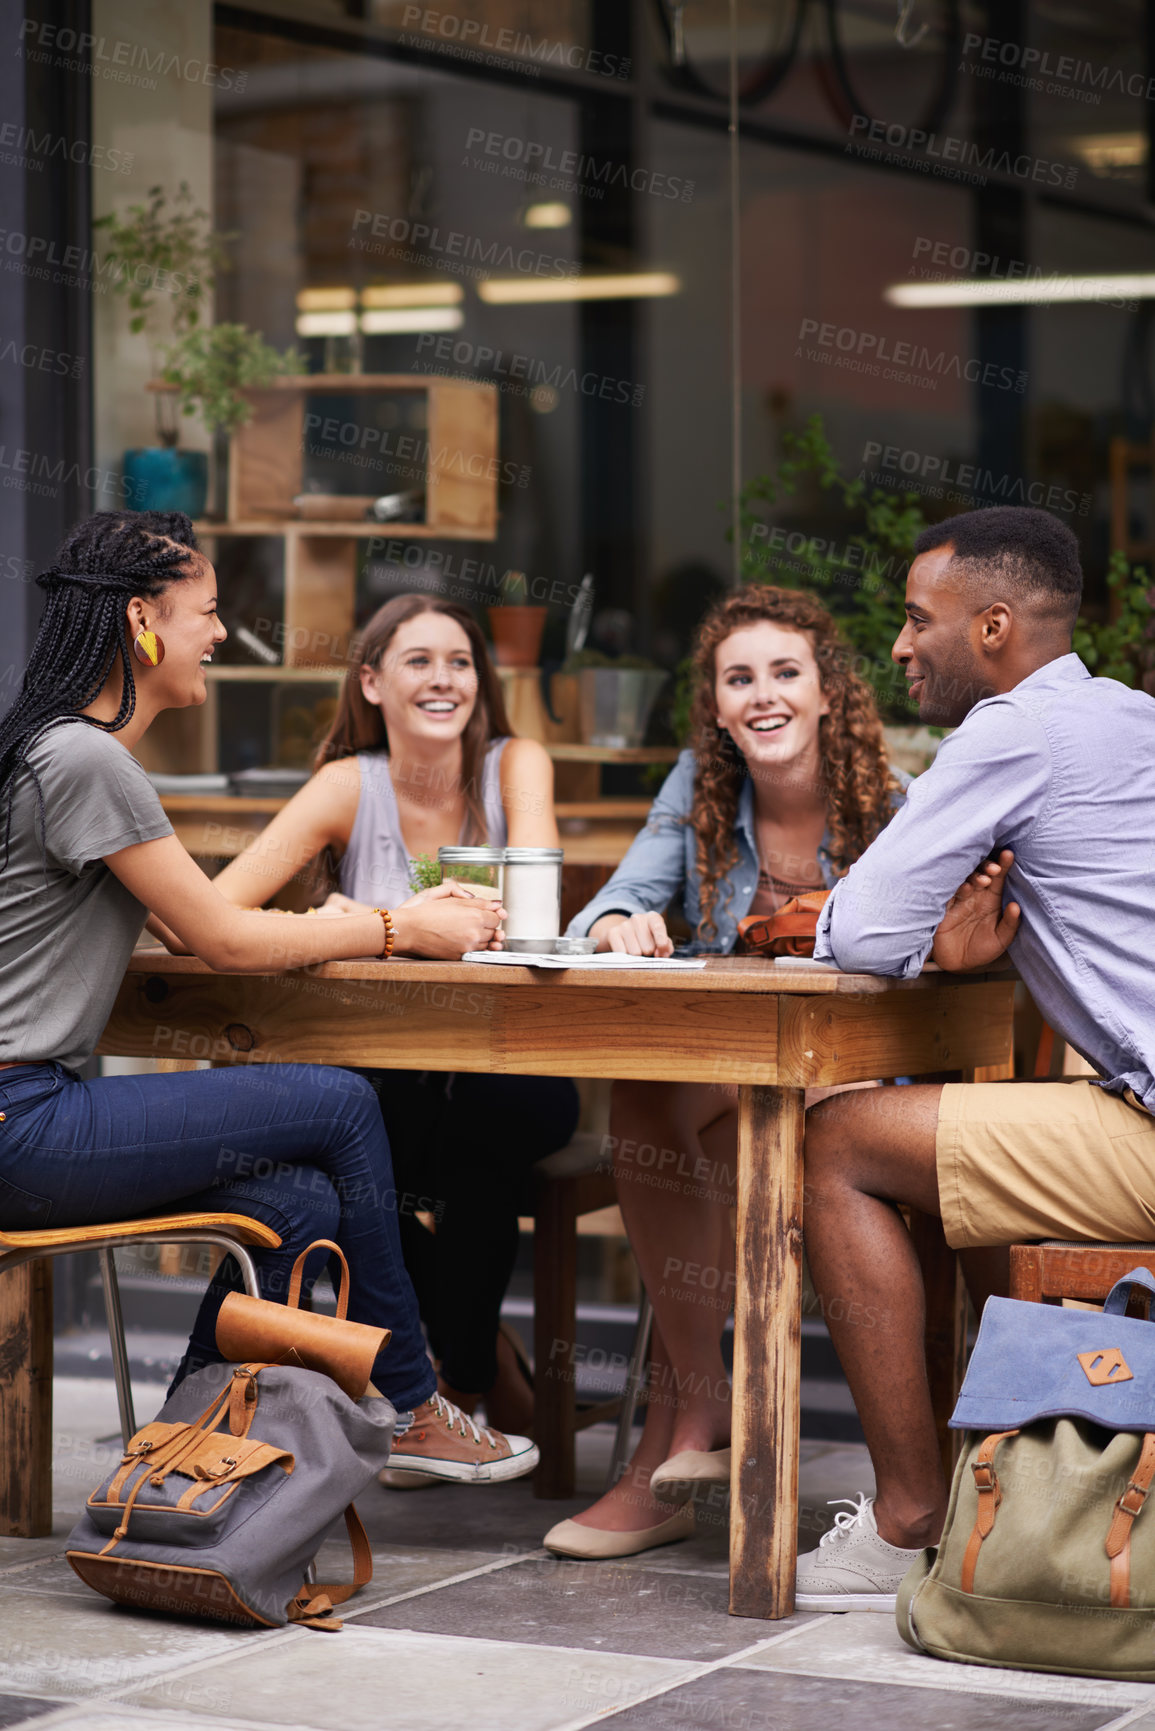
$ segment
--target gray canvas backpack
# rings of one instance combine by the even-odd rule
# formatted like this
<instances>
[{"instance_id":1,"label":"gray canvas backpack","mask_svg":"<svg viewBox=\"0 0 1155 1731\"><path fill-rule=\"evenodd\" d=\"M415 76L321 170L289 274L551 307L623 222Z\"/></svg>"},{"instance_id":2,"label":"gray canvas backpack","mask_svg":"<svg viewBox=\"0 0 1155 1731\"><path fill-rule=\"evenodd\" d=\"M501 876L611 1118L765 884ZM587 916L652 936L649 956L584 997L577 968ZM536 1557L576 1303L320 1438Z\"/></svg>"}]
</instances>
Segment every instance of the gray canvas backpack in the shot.
<instances>
[{"instance_id":1,"label":"gray canvas backpack","mask_svg":"<svg viewBox=\"0 0 1155 1731\"><path fill-rule=\"evenodd\" d=\"M84 1583L118 1603L260 1628L298 1621L320 1628L340 1628L328 1613L372 1578L369 1543L351 1502L387 1462L397 1413L381 1396L353 1400L327 1375L308 1369L253 1363L211 1365L187 1377L171 1395L156 1419L136 1433L119 1465L88 1498L84 1514L67 1541L67 1559ZM307 1583L307 1573L330 1525L343 1513L354 1552L352 1583Z\"/></svg>"},{"instance_id":2,"label":"gray canvas backpack","mask_svg":"<svg viewBox=\"0 0 1155 1731\"><path fill-rule=\"evenodd\" d=\"M935 1657L975 1664L1155 1682L1155 1458L1155 1326L1124 1313L1132 1286L1155 1295L1155 1278L1140 1266L1115 1285L1100 1314L993 1297L989 1301L951 1425L969 1432L958 1464L942 1540L919 1556L902 1582L897 1601L898 1630L908 1644Z\"/></svg>"}]
</instances>

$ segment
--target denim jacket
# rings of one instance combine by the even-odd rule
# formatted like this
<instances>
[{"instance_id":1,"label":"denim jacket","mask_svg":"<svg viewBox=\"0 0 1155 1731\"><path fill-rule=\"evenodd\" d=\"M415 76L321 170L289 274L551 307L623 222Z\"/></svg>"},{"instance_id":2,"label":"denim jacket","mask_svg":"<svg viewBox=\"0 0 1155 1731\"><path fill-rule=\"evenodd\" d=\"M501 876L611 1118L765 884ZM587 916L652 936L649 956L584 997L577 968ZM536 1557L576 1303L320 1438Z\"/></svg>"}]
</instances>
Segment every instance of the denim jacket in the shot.
<instances>
[{"instance_id":1,"label":"denim jacket","mask_svg":"<svg viewBox=\"0 0 1155 1731\"><path fill-rule=\"evenodd\" d=\"M663 911L679 894L687 923L696 934L701 916L699 875L696 858L697 837L689 822L693 799L696 762L693 751L684 750L653 803L648 819L610 880L570 922L569 934L586 936L594 923L608 912L633 913ZM708 943L695 936L686 953L730 953L736 944L738 922L748 913L758 885L759 869L755 832L753 782L746 776L740 790L735 826L738 860L718 881L714 907L715 937ZM837 880L826 834L816 855L827 890ZM893 773L904 789L911 778L896 769ZM905 801L904 792L894 796L895 809Z\"/></svg>"}]
</instances>

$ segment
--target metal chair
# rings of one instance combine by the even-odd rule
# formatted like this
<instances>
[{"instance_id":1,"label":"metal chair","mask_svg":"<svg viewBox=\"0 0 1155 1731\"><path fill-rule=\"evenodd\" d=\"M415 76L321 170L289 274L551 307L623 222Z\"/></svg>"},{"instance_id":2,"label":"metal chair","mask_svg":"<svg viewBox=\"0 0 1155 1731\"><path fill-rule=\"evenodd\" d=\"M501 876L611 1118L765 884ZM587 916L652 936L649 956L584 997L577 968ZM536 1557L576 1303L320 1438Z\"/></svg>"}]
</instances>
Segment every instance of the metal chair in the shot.
<instances>
[{"instance_id":1,"label":"metal chair","mask_svg":"<svg viewBox=\"0 0 1155 1731\"><path fill-rule=\"evenodd\" d=\"M247 1294L261 1296L256 1268L246 1246L275 1250L282 1241L277 1233L259 1221L238 1214L197 1212L79 1227L21 1231L0 1231L0 1275L33 1260L94 1249L98 1251L123 1440L126 1448L136 1430L128 1356L114 1257L116 1248L146 1244L210 1244L222 1247L238 1261Z\"/></svg>"}]
</instances>

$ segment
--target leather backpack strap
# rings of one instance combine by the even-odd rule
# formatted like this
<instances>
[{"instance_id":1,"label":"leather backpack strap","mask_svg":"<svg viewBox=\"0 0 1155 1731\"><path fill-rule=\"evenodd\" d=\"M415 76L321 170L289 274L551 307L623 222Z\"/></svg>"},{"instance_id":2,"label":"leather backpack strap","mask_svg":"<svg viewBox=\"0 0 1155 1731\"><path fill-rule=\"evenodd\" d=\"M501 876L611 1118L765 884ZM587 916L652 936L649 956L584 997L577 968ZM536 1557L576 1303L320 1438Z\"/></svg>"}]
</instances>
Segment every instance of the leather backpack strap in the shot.
<instances>
[{"instance_id":1,"label":"leather backpack strap","mask_svg":"<svg viewBox=\"0 0 1155 1731\"><path fill-rule=\"evenodd\" d=\"M1017 1428L987 1436L980 1444L972 1469L978 1494L978 1507L975 1523L968 1540L962 1564L960 1584L962 1592L973 1593L975 1571L981 1546L993 1529L997 1512L1002 1500L1002 1493L994 1468L994 1453L1002 1441L1019 1433Z\"/></svg>"},{"instance_id":2,"label":"leather backpack strap","mask_svg":"<svg viewBox=\"0 0 1155 1731\"><path fill-rule=\"evenodd\" d=\"M345 1522L354 1562L353 1581L344 1583L305 1583L289 1608L289 1621L328 1632L340 1630L342 1621L327 1615L335 1606L345 1602L373 1579L373 1566L371 1549L367 1534L355 1506L352 1502L345 1510Z\"/></svg>"},{"instance_id":3,"label":"leather backpack strap","mask_svg":"<svg viewBox=\"0 0 1155 1731\"><path fill-rule=\"evenodd\" d=\"M289 1308L299 1309L304 1267L307 1258L316 1249L325 1248L338 1257L343 1273L340 1291L337 1296L336 1317L345 1321L347 1314L350 1274L347 1260L339 1245L329 1239L315 1240L299 1254L292 1268L289 1288L286 1302Z\"/></svg>"},{"instance_id":4,"label":"leather backpack strap","mask_svg":"<svg viewBox=\"0 0 1155 1731\"><path fill-rule=\"evenodd\" d=\"M128 1523L138 1497L146 1483L157 1487L201 1446L205 1438L213 1432L228 1409L231 1434L246 1437L257 1405L257 1373L266 1366L259 1364L249 1364L235 1369L230 1383L198 1417L177 1430L176 1434L159 1449L140 1454L137 1458L146 1464L124 1503L123 1512L111 1539L100 1551L103 1557L128 1535ZM123 1489L124 1476L117 1476Z\"/></svg>"},{"instance_id":5,"label":"leather backpack strap","mask_svg":"<svg viewBox=\"0 0 1155 1731\"><path fill-rule=\"evenodd\" d=\"M271 1366L267 1363L249 1363L235 1366L231 1382L229 1402L229 1433L239 1438L247 1437L257 1410L259 1395L257 1378L260 1371Z\"/></svg>"},{"instance_id":6,"label":"leather backpack strap","mask_svg":"<svg viewBox=\"0 0 1155 1731\"><path fill-rule=\"evenodd\" d=\"M1128 1608L1130 1604L1130 1545L1134 1522L1144 1507L1155 1473L1155 1433L1145 1433L1139 1459L1133 1477L1115 1504L1115 1510L1105 1543L1106 1552L1110 1562L1110 1604L1112 1608Z\"/></svg>"}]
</instances>

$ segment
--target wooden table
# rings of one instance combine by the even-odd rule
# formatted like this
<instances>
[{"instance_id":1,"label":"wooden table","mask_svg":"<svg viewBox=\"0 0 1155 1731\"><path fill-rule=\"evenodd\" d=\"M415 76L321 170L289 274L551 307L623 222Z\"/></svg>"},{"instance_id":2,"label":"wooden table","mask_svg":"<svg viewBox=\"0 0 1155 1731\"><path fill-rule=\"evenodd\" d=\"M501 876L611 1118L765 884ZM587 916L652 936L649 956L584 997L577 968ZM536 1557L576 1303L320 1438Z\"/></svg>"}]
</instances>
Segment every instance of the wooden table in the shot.
<instances>
[{"instance_id":1,"label":"wooden table","mask_svg":"<svg viewBox=\"0 0 1155 1731\"><path fill-rule=\"evenodd\" d=\"M739 1127L730 1608L737 1615L779 1618L793 1610L797 1503L802 1242L802 1130L805 1087L882 1077L966 1072L1005 1063L1011 1047L1013 985L1008 979L925 974L909 982L775 966L755 959L711 958L703 970L598 973L411 961L333 963L283 976L218 975L198 961L153 950L134 955L99 1050L121 1056L249 1062L299 1061L383 1067L726 1083L739 1086Z\"/></svg>"}]
</instances>

